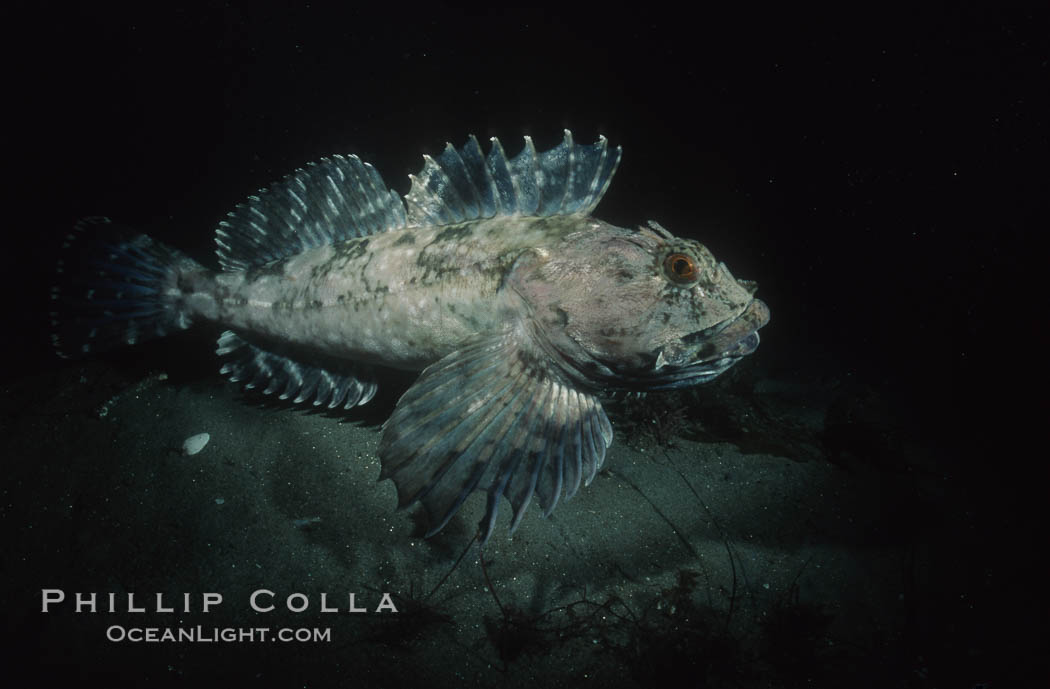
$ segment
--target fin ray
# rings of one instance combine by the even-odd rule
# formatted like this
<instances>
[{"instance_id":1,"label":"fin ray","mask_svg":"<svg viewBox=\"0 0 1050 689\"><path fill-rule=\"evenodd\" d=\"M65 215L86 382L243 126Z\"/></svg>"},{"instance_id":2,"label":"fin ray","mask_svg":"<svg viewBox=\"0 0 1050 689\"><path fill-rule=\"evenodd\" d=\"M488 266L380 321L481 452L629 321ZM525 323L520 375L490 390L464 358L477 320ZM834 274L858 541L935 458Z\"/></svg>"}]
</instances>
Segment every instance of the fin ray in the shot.
<instances>
[{"instance_id":1,"label":"fin ray","mask_svg":"<svg viewBox=\"0 0 1050 689\"><path fill-rule=\"evenodd\" d=\"M415 384L402 397L384 427L379 449L382 468L380 478L394 480L400 507L419 501L430 518L428 537L443 528L475 489L487 492L485 514L479 526L482 543L490 538L502 497L507 497L513 508L512 533L534 494L539 500L544 514L549 515L563 493L568 500L600 467L611 439L594 435L594 420L606 418L599 401L589 394L570 387L547 363L542 352L530 341L524 325L516 324L500 334L479 337L426 369Z\"/></svg>"},{"instance_id":2,"label":"fin ray","mask_svg":"<svg viewBox=\"0 0 1050 689\"><path fill-rule=\"evenodd\" d=\"M426 156L424 166L418 175L411 176L412 186L405 198L410 225L457 223L502 215L547 216L591 213L607 189L620 160L621 148L610 149L604 136L592 145L576 145L569 130L565 130L562 144L547 151L537 152L532 139L526 135L524 149L512 159L508 159L500 141L494 137L488 155L484 157L476 138L471 136L463 147L457 150L450 143L436 159Z\"/></svg>"},{"instance_id":3,"label":"fin ray","mask_svg":"<svg viewBox=\"0 0 1050 689\"><path fill-rule=\"evenodd\" d=\"M243 270L295 255L312 248L405 226L406 216L404 206L397 194L387 188L376 170L356 157L335 155L310 164L286 177L268 189L262 189L229 213L227 219L219 223L215 238L219 261L225 270Z\"/></svg>"},{"instance_id":4,"label":"fin ray","mask_svg":"<svg viewBox=\"0 0 1050 689\"><path fill-rule=\"evenodd\" d=\"M64 358L73 358L159 337L190 327L191 317L179 286L180 277L204 269L201 265L181 252L153 240L146 235L136 234L115 226L106 218L84 218L67 237L56 269L58 284L50 291L54 309L50 314L53 331L51 340L57 354ZM74 264L75 270L67 271L67 263Z\"/></svg>"},{"instance_id":5,"label":"fin ray","mask_svg":"<svg viewBox=\"0 0 1050 689\"><path fill-rule=\"evenodd\" d=\"M351 363L337 362L326 362L322 364L302 364L289 352L283 352L276 343L267 343L267 348L249 342L233 331L224 331L217 340L216 353L226 360L219 372L233 382L243 383L246 389L259 389L266 395L278 394L279 399L290 399L295 405L310 401L315 407L325 403L330 410L342 404L345 409L366 404L372 399L378 387L366 369Z\"/></svg>"}]
</instances>

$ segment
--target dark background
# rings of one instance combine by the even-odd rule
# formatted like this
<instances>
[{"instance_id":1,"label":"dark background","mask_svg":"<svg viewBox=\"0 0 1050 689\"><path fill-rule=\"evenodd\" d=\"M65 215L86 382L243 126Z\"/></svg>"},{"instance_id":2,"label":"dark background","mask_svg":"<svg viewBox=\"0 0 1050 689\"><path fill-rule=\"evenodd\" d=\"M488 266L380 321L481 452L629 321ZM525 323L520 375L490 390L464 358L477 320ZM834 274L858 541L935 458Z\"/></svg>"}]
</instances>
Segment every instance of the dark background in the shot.
<instances>
[{"instance_id":1,"label":"dark background","mask_svg":"<svg viewBox=\"0 0 1050 689\"><path fill-rule=\"evenodd\" d=\"M6 358L3 381L19 380L58 365L46 346L46 295L59 237L81 216L104 214L208 259L213 226L244 196L321 155L352 152L373 163L390 186L404 193L425 152L437 154L446 143L498 135L512 156L528 133L542 150L556 144L567 126L581 143L603 134L625 150L620 170L596 215L621 226L655 219L676 233L699 238L740 277L755 279L773 313L756 360L766 376L806 381L847 380L870 385L967 490L951 500L966 506L970 520L964 538L977 602L962 625L978 635L983 657L1014 663L1045 653L1045 565L1036 565L1047 539L1036 531L1046 493L1045 444L1029 445L1046 420L1043 255L1047 186L1047 19L1044 12L970 9L942 13L872 9L770 12L756 5L734 14L703 8L680 12L651 8L582 10L410 8L358 10L223 3L141 9L90 4L25 5L8 12L5 53L8 173L3 252ZM1003 590L1033 587L1031 608L1002 606Z\"/></svg>"}]
</instances>

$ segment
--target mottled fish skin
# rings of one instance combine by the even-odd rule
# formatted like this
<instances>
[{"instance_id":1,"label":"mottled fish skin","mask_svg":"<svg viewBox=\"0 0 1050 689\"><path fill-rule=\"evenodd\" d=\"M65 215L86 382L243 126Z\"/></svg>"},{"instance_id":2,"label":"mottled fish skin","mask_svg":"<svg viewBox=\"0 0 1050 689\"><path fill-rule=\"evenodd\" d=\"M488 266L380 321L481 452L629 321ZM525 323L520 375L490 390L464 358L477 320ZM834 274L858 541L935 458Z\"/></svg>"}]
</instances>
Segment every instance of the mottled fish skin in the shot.
<instances>
[{"instance_id":1,"label":"mottled fish skin","mask_svg":"<svg viewBox=\"0 0 1050 689\"><path fill-rule=\"evenodd\" d=\"M591 230L568 234L562 241L531 250L510 278L510 284L530 306L531 319L546 349L576 384L601 394L619 390L647 390L696 384L695 377L715 376L755 347L740 342L753 333L768 322L768 308L754 297L755 285L736 281L699 241L676 239L660 228L631 231L598 222ZM691 272L684 278L675 274L671 262L678 261ZM721 326L737 336L716 338Z\"/></svg>"},{"instance_id":2,"label":"mottled fish skin","mask_svg":"<svg viewBox=\"0 0 1050 689\"><path fill-rule=\"evenodd\" d=\"M479 534L482 544L491 536L504 497L512 505L511 533L535 496L545 516L597 476L614 433L599 399L610 392L680 388L709 381L755 349L770 314L750 282L737 280L700 242L677 238L655 223L636 230L615 227L589 216L612 180L621 154L604 141L578 146L567 130L562 145L539 153L527 136L525 150L510 160L496 139L486 156L474 138L426 161L404 201L387 189L375 169L352 156L323 159L250 198L231 212L215 233L222 272L211 271L179 252L143 236L121 236L103 219L86 219L68 236L53 297L56 351L67 357L152 338L207 320L228 328L217 341L223 373L233 380L292 401L347 408L369 402L376 389L372 366L422 371L418 380L400 399L380 439L381 478L394 480L401 507L421 502L430 517L429 536L441 529L475 490L488 494Z\"/></svg>"},{"instance_id":3,"label":"mottled fish skin","mask_svg":"<svg viewBox=\"0 0 1050 689\"><path fill-rule=\"evenodd\" d=\"M190 318L204 318L237 330L277 339L350 360L409 370L420 370L444 356L478 332L494 332L515 317L521 302L502 287L512 266L529 248L556 245L567 235L602 225L596 220L574 216L553 218L501 217L438 227L410 227L309 250L266 266L235 273L198 272L184 280L183 287L191 304Z\"/></svg>"}]
</instances>

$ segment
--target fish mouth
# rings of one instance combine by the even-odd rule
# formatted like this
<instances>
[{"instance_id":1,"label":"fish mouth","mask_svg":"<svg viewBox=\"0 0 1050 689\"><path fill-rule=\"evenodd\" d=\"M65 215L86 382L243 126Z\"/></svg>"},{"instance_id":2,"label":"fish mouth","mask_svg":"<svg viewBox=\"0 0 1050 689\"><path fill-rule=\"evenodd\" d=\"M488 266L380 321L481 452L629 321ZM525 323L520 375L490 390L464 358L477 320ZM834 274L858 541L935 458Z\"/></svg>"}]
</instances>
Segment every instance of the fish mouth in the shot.
<instances>
[{"instance_id":1,"label":"fish mouth","mask_svg":"<svg viewBox=\"0 0 1050 689\"><path fill-rule=\"evenodd\" d=\"M589 366L580 366L575 360L556 349L551 353L566 366L564 370L582 386L605 392L620 390L637 391L657 391L689 387L709 381L724 372L741 359L757 350L760 339L757 331L769 321L769 308L760 300L754 299L736 316L725 320L709 328L691 333L679 339L679 343L683 343L692 348L699 344L692 356L682 361L671 362L663 348L650 354L647 363L637 367L623 367L617 359L592 358Z\"/></svg>"},{"instance_id":2,"label":"fish mouth","mask_svg":"<svg viewBox=\"0 0 1050 689\"><path fill-rule=\"evenodd\" d=\"M654 370L657 378L647 387L654 390L687 387L702 383L715 378L743 358L756 350L760 341L758 330L767 324L770 316L768 307L760 300L754 298L739 315L708 328L689 334L682 338L683 344L692 345L701 343L694 358L687 363L677 366L664 366L662 352L658 355Z\"/></svg>"},{"instance_id":3,"label":"fish mouth","mask_svg":"<svg viewBox=\"0 0 1050 689\"><path fill-rule=\"evenodd\" d=\"M682 338L683 343L689 345L701 343L696 357L690 364L703 363L728 356L738 358L753 353L759 344L758 330L769 322L769 308L760 300L754 299L739 315L703 330L694 332Z\"/></svg>"}]
</instances>

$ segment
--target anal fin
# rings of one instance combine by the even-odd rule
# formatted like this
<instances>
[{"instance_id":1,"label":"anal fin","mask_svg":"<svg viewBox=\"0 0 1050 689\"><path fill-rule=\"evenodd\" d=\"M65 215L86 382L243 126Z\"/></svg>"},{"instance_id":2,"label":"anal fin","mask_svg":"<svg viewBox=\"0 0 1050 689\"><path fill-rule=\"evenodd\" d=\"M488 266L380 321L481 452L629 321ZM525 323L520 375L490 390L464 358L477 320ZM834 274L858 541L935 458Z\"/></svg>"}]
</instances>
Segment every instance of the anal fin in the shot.
<instances>
[{"instance_id":1,"label":"anal fin","mask_svg":"<svg viewBox=\"0 0 1050 689\"><path fill-rule=\"evenodd\" d=\"M302 363L274 345L272 349L250 343L232 331L225 331L219 336L216 352L225 360L220 372L232 381L242 383L249 389L258 388L265 394L277 394L280 399L289 399L295 403L311 402L315 406L326 405L329 409L341 406L345 409L366 404L375 394L377 386L366 369L347 363L318 365Z\"/></svg>"}]
</instances>

